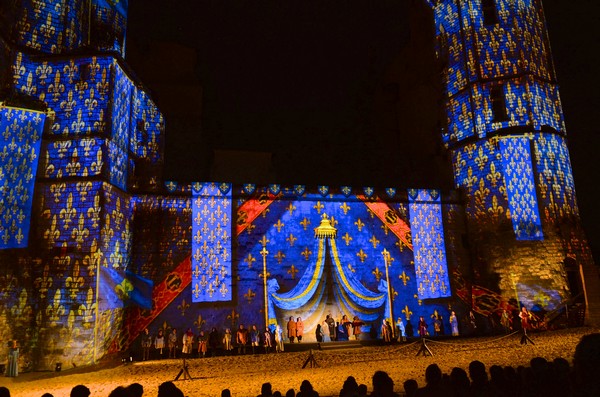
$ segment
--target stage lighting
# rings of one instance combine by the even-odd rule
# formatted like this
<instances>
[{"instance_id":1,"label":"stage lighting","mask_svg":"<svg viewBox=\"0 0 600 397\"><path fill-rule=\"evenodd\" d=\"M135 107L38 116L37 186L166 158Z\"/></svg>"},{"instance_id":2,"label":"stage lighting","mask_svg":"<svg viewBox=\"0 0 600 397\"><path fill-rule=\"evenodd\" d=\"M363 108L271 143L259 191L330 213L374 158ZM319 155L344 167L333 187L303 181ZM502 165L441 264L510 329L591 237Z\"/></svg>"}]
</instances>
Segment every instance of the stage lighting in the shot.
<instances>
[{"instance_id":1,"label":"stage lighting","mask_svg":"<svg viewBox=\"0 0 600 397\"><path fill-rule=\"evenodd\" d=\"M62 363L56 363L55 368L55 372L61 372L62 367Z\"/></svg>"}]
</instances>

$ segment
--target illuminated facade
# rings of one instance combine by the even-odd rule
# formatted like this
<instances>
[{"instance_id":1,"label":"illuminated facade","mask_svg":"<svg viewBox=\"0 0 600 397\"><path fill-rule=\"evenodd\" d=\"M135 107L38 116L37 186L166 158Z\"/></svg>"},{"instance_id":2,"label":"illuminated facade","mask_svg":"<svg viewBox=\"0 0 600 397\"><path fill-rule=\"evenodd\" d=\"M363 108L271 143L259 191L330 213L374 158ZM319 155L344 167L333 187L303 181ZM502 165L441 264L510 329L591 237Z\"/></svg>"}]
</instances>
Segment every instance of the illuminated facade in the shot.
<instances>
[{"instance_id":1,"label":"illuminated facade","mask_svg":"<svg viewBox=\"0 0 600 397\"><path fill-rule=\"evenodd\" d=\"M165 123L159 110L123 60L127 1L14 0L2 10L0 33L0 74L3 84L0 113L0 340L20 339L23 359L37 369L52 368L56 362L89 365L107 353L132 347L143 328L205 329L281 323L289 316L305 318L308 339L325 314L357 316L377 329L382 319L402 317L406 323L438 311L446 322L451 309L462 315L470 308L485 316L521 302L539 310L551 310L570 295L565 258L594 269L580 226L559 98L541 8L537 1L431 1L437 32L436 55L445 63L446 127L441 136L452 158L457 191L337 186L318 187L216 183L181 184L161 181ZM137 288L122 276L127 271L153 281L152 308L111 302L100 291L112 282L125 302ZM113 279L100 278L101 268L111 269Z\"/></svg>"}]
</instances>

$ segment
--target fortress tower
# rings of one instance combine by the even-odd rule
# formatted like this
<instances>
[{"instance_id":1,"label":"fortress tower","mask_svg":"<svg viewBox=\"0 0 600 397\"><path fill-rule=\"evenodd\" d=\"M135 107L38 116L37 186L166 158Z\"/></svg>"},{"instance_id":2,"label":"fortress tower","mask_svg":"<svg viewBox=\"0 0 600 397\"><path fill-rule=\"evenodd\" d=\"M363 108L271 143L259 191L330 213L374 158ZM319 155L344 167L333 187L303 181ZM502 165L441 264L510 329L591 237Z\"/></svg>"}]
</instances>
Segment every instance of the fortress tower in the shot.
<instances>
[{"instance_id":1,"label":"fortress tower","mask_svg":"<svg viewBox=\"0 0 600 397\"><path fill-rule=\"evenodd\" d=\"M564 300L584 292L586 284L591 312L595 312L598 296L590 296L590 290L598 290L598 276L581 226L567 144L567 137L541 0L431 0L436 30L436 53L442 68L446 95L444 100L445 124L442 132L444 144L451 153L456 186L465 193L468 230L464 243L469 247L474 271L474 282L499 291L505 297L514 297L524 304L551 310Z\"/></svg>"},{"instance_id":2,"label":"fortress tower","mask_svg":"<svg viewBox=\"0 0 600 397\"><path fill-rule=\"evenodd\" d=\"M121 310L105 310L98 306L100 265L114 269L124 269L130 261L131 241L131 192L156 190L162 166L164 120L156 106L123 60L127 17L127 1L88 0L12 0L4 3L0 9L0 70L2 81L0 116L3 133L1 140L3 194L0 260L4 269L2 283L4 309L0 313L1 341L19 334L26 359L36 368L52 368L56 361L79 365L88 364L105 354L120 324Z\"/></svg>"}]
</instances>

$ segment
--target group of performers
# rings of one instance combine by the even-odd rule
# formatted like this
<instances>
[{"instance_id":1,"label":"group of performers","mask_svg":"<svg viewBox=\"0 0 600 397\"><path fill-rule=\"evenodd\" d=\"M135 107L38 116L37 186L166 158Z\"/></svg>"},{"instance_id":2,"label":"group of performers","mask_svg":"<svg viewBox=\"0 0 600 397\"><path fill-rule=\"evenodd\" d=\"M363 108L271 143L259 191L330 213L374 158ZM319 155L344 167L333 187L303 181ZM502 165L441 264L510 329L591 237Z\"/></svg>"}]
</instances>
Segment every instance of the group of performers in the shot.
<instances>
[{"instance_id":1,"label":"group of performers","mask_svg":"<svg viewBox=\"0 0 600 397\"><path fill-rule=\"evenodd\" d=\"M240 324L236 330L226 329L222 333L214 326L210 332L201 331L196 336L190 327L180 337L175 328L168 330L159 329L156 335L151 335L147 328L141 336L142 360L153 358L178 358L180 350L183 357L216 355L219 350L231 355L237 348L237 354L268 352L283 352L284 342L299 343L303 342L305 326L301 317L289 317L285 330L278 324L272 329L259 330L255 324L248 329ZM421 337L446 335L443 318L436 309L431 315L429 324L424 316L420 316L417 324L416 335L410 321L404 322L400 316L393 326L388 319L383 319L379 329L371 324L370 334L371 338L379 337L385 342L404 341L413 336ZM317 343L360 339L365 323L355 315L351 321L347 315L342 315L340 320L336 321L332 315L328 314L325 319L316 325L315 336ZM461 323L466 334L478 333L478 322L471 310ZM502 327L507 333L513 330L512 315L505 310L499 316ZM459 320L455 312L451 311L449 318L450 332L452 336L459 336ZM518 315L522 329L530 329L531 316L524 306Z\"/></svg>"},{"instance_id":2,"label":"group of performers","mask_svg":"<svg viewBox=\"0 0 600 397\"><path fill-rule=\"evenodd\" d=\"M315 332L315 336L318 343L332 341L347 341L354 336L355 341L359 339L362 332L362 328L365 324L356 315L351 322L347 315L342 315L340 321L336 321L329 313L323 322L317 325Z\"/></svg>"},{"instance_id":3,"label":"group of performers","mask_svg":"<svg viewBox=\"0 0 600 397\"><path fill-rule=\"evenodd\" d=\"M181 349L181 357L191 357L197 354L198 357L205 357L209 354L215 356L218 350L222 350L226 354L232 354L235 348L240 355L248 352L259 353L263 348L265 353L276 351L283 351L283 331L279 325L273 332L268 328L260 332L255 324L248 329L244 325L240 324L233 334L230 328L226 328L222 334L214 326L209 333L201 330L196 336L191 328L187 329L181 337L178 336L176 328L172 328L166 335L164 329L159 329L155 336L151 335L148 329L144 330L141 338L142 360L147 360L151 358L178 358Z\"/></svg>"}]
</instances>

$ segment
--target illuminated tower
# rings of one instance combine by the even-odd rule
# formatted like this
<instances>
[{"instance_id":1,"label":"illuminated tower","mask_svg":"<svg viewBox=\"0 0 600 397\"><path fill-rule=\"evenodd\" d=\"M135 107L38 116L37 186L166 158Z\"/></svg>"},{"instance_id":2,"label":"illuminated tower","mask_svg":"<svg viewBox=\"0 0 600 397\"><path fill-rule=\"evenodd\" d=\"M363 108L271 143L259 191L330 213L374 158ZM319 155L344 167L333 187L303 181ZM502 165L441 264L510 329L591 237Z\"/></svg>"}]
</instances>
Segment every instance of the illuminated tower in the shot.
<instances>
[{"instance_id":1,"label":"illuminated tower","mask_svg":"<svg viewBox=\"0 0 600 397\"><path fill-rule=\"evenodd\" d=\"M567 144L566 132L541 0L430 0L436 25L436 53L442 67L446 95L444 101L446 120L442 134L444 143L451 153L456 186L464 191L469 230L464 240L471 252L475 282L498 291L506 300L514 297L527 306L550 310L573 295L584 292L585 286L597 282L597 272L581 228ZM596 308L592 298L590 309Z\"/></svg>"},{"instance_id":2,"label":"illuminated tower","mask_svg":"<svg viewBox=\"0 0 600 397\"><path fill-rule=\"evenodd\" d=\"M0 71L4 84L0 99L1 123L9 125L0 152L9 153L2 158L22 158L19 147L23 138L32 135L28 122L35 119L35 111L45 118L41 142L28 143L28 158L36 159L35 166L16 167L10 162L11 174L2 173L0 182L21 197L34 197L27 208L9 195L15 206L3 207L3 222L0 228L7 236L0 246L0 263L12 272L19 269L12 279L0 284L8 314L0 319L0 328L6 329L9 335L31 335L23 344L23 355L38 368L46 368L68 356L74 365L90 364L106 353L121 323L122 310L99 303L99 267L124 270L130 261L132 233L131 193L156 190L162 167L164 120L158 109L142 86L133 76L123 58L127 9L127 0L11 0L0 5ZM11 239L15 232L22 238Z\"/></svg>"}]
</instances>

